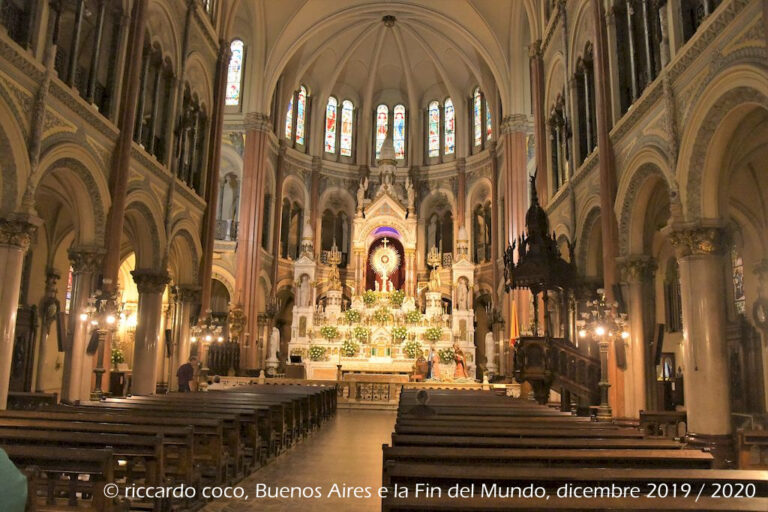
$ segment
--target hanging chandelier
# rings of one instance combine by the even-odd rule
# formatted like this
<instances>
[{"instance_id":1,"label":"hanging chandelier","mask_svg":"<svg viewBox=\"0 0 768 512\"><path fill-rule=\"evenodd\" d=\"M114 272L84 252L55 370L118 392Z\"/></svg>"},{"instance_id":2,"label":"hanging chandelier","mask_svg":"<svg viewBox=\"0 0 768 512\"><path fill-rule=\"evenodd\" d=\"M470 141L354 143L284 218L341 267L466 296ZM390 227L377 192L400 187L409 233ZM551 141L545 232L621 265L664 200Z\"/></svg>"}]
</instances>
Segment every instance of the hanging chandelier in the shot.
<instances>
[{"instance_id":1,"label":"hanging chandelier","mask_svg":"<svg viewBox=\"0 0 768 512\"><path fill-rule=\"evenodd\" d=\"M210 343L215 341L219 343L224 341L222 325L217 323L212 316L212 310L208 309L204 317L199 318L198 323L191 328L190 342L194 343L198 342Z\"/></svg>"}]
</instances>

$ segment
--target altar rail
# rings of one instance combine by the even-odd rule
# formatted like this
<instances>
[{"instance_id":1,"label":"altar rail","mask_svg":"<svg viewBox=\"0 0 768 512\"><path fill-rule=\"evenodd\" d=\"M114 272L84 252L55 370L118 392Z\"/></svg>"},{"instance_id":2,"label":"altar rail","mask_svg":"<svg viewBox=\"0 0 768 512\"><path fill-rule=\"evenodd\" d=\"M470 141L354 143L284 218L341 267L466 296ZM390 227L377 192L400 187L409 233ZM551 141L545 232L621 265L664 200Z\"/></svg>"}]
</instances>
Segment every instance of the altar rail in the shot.
<instances>
[{"instance_id":1,"label":"altar rail","mask_svg":"<svg viewBox=\"0 0 768 512\"><path fill-rule=\"evenodd\" d=\"M455 389L480 391L484 386L480 383L421 382L401 382L391 379L386 379L381 376L350 375L348 379L340 381L309 379L273 378L261 379L254 377L221 377L219 385L226 387L234 387L252 384L323 386L336 385L337 389L338 404L340 408L355 408L362 407L395 409L397 405L401 391L405 389Z\"/></svg>"}]
</instances>

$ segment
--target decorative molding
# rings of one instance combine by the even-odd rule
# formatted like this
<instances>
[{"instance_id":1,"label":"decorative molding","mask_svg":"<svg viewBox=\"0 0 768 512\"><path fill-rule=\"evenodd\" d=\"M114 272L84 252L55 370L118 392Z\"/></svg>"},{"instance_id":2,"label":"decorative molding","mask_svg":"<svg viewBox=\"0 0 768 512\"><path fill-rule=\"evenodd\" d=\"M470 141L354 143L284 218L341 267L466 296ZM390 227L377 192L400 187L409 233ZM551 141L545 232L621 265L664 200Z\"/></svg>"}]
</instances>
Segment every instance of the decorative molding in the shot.
<instances>
[{"instance_id":1,"label":"decorative molding","mask_svg":"<svg viewBox=\"0 0 768 512\"><path fill-rule=\"evenodd\" d=\"M692 220L701 218L702 182L706 155L711 139L724 117L734 108L739 105L749 103L756 103L768 109L768 98L754 89L747 87L736 87L721 96L707 114L698 131L692 150L690 161L687 165L689 172L686 190L686 206L687 218Z\"/></svg>"},{"instance_id":2,"label":"decorative molding","mask_svg":"<svg viewBox=\"0 0 768 512\"><path fill-rule=\"evenodd\" d=\"M637 194L640 188L650 176L657 175L667 184L666 177L663 172L654 165L642 165L632 176L621 205L618 231L619 235L619 254L623 256L627 256L629 249L630 225L632 218L633 209L637 204Z\"/></svg>"}]
</instances>

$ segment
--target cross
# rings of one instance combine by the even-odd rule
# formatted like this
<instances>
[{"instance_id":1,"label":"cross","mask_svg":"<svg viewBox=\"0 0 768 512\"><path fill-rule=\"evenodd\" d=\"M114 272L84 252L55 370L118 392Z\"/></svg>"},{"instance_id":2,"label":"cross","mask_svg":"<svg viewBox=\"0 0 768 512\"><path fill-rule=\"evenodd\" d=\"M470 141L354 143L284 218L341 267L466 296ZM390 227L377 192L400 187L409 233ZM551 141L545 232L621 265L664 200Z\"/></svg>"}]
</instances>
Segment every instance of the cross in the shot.
<instances>
[{"instance_id":1,"label":"cross","mask_svg":"<svg viewBox=\"0 0 768 512\"><path fill-rule=\"evenodd\" d=\"M385 249L386 248L388 243L389 243L388 239L386 237L382 239L382 245Z\"/></svg>"}]
</instances>

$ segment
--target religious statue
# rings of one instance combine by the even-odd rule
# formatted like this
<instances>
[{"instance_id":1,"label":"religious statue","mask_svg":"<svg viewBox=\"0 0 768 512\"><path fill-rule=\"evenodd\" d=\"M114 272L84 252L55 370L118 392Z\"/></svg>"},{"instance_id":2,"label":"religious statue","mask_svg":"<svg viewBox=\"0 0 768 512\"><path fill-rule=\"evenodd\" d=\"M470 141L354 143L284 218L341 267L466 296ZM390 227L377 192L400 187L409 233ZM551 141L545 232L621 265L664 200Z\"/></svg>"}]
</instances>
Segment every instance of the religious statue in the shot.
<instances>
[{"instance_id":1,"label":"religious statue","mask_svg":"<svg viewBox=\"0 0 768 512\"><path fill-rule=\"evenodd\" d=\"M469 378L466 370L466 359L464 354L460 347L456 344L454 344L454 357L456 365L454 374L454 378Z\"/></svg>"},{"instance_id":2,"label":"religious statue","mask_svg":"<svg viewBox=\"0 0 768 512\"><path fill-rule=\"evenodd\" d=\"M298 302L299 307L310 307L312 299L309 278L306 274L302 275L299 287Z\"/></svg>"},{"instance_id":3,"label":"religious statue","mask_svg":"<svg viewBox=\"0 0 768 512\"><path fill-rule=\"evenodd\" d=\"M374 288L376 292L378 292L380 291L380 287L379 282L378 280L375 280L374 284Z\"/></svg>"},{"instance_id":4,"label":"religious statue","mask_svg":"<svg viewBox=\"0 0 768 512\"><path fill-rule=\"evenodd\" d=\"M280 334L278 328L273 327L269 340L268 348L269 356L267 360L267 367L276 367L279 361L277 356L279 348L280 342Z\"/></svg>"},{"instance_id":5,"label":"religious statue","mask_svg":"<svg viewBox=\"0 0 768 512\"><path fill-rule=\"evenodd\" d=\"M341 285L339 269L336 265L331 265L330 270L328 275L329 289L334 291L341 290Z\"/></svg>"},{"instance_id":6,"label":"religious statue","mask_svg":"<svg viewBox=\"0 0 768 512\"><path fill-rule=\"evenodd\" d=\"M485 341L486 373L495 373L496 369L495 358L495 348L496 348L493 334L490 330L485 337Z\"/></svg>"},{"instance_id":7,"label":"religious statue","mask_svg":"<svg viewBox=\"0 0 768 512\"><path fill-rule=\"evenodd\" d=\"M364 177L361 181L357 193L357 207L358 211L362 211L364 204L365 195L368 187L368 178Z\"/></svg>"},{"instance_id":8,"label":"religious statue","mask_svg":"<svg viewBox=\"0 0 768 512\"><path fill-rule=\"evenodd\" d=\"M430 346L429 360L431 372L431 378L438 380L440 379L440 372L439 365L440 359L437 350L435 350L434 346Z\"/></svg>"},{"instance_id":9,"label":"religious statue","mask_svg":"<svg viewBox=\"0 0 768 512\"><path fill-rule=\"evenodd\" d=\"M409 177L406 177L406 185L405 185L407 197L407 205L409 211L414 211L415 207L415 193L413 185Z\"/></svg>"},{"instance_id":10,"label":"religious statue","mask_svg":"<svg viewBox=\"0 0 768 512\"><path fill-rule=\"evenodd\" d=\"M458 283L457 288L457 310L464 310L468 309L468 288L465 279L461 278Z\"/></svg>"},{"instance_id":11,"label":"religious statue","mask_svg":"<svg viewBox=\"0 0 768 512\"><path fill-rule=\"evenodd\" d=\"M440 276L439 272L438 267L434 267L430 272L429 283L428 288L430 292L437 292L440 290L441 284Z\"/></svg>"}]
</instances>

